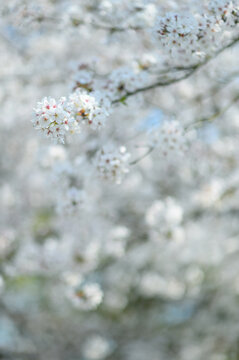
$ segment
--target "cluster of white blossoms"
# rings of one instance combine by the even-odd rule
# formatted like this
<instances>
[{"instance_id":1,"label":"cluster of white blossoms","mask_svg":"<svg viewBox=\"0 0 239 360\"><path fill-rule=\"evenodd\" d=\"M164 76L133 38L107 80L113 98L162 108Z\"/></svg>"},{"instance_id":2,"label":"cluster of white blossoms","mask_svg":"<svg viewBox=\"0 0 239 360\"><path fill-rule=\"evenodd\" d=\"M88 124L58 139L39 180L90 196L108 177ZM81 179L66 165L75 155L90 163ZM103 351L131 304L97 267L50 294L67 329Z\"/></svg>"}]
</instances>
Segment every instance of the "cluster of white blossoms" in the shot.
<instances>
[{"instance_id":1,"label":"cluster of white blossoms","mask_svg":"<svg viewBox=\"0 0 239 360\"><path fill-rule=\"evenodd\" d=\"M238 89L239 30L234 26L237 18L236 1L216 0L134 0L41 0L13 0L0 2L0 45L1 102L0 144L2 155L0 161L0 260L1 264L0 287L0 358L62 359L97 360L170 360L175 357L179 360L239 360L238 334L239 258L239 192ZM27 6L33 7L30 23L37 22L35 30L23 25L16 26L18 8L28 16ZM25 348L22 341L16 341L14 327L6 327L3 316L9 319L31 346ZM33 123L38 132L30 127L32 105L36 98L42 101L36 105ZM152 42L152 31L157 16L156 40ZM70 77L72 68L76 70L76 76ZM49 139L37 137L41 132ZM56 98L40 98L48 94Z\"/></svg>"},{"instance_id":2,"label":"cluster of white blossoms","mask_svg":"<svg viewBox=\"0 0 239 360\"><path fill-rule=\"evenodd\" d=\"M167 13L163 16L158 16L153 29L153 36L163 47L166 51L180 60L182 56L187 56L192 57L192 55L201 56L211 51L216 47L220 46L221 42L221 30L227 27L233 27L238 23L239 15L239 5L238 1L218 0L209 1L207 12L203 11L203 9L199 9L199 12L195 14L187 13L175 13L171 12Z\"/></svg>"},{"instance_id":3,"label":"cluster of white blossoms","mask_svg":"<svg viewBox=\"0 0 239 360\"><path fill-rule=\"evenodd\" d=\"M81 283L72 285L69 286L69 290L67 294L68 297L72 302L74 306L84 311L88 311L92 310L96 308L101 304L103 297L103 293L100 287L97 283L91 282L85 282Z\"/></svg>"},{"instance_id":4,"label":"cluster of white blossoms","mask_svg":"<svg viewBox=\"0 0 239 360\"><path fill-rule=\"evenodd\" d=\"M238 21L239 17L239 4L238 0L231 1L229 0L214 0L209 2L208 7L209 11L211 11L217 18L217 19L222 21L228 25L235 26L235 25Z\"/></svg>"},{"instance_id":5,"label":"cluster of white blossoms","mask_svg":"<svg viewBox=\"0 0 239 360\"><path fill-rule=\"evenodd\" d=\"M129 171L128 168L130 155L124 146L117 148L110 146L105 146L100 150L98 152L95 159L95 165L99 175L102 179L109 180L115 182L116 184L120 184L125 174Z\"/></svg>"},{"instance_id":6,"label":"cluster of white blossoms","mask_svg":"<svg viewBox=\"0 0 239 360\"><path fill-rule=\"evenodd\" d=\"M34 110L34 117L32 121L35 128L40 131L46 136L51 138L56 142L64 143L65 136L68 132L72 134L81 131L82 126L86 125L94 130L100 128L105 125L105 120L108 115L109 101L98 93L88 93L83 90L78 89L67 98L63 97L58 102L53 98L44 98L41 102L37 102L37 106Z\"/></svg>"},{"instance_id":7,"label":"cluster of white blossoms","mask_svg":"<svg viewBox=\"0 0 239 360\"><path fill-rule=\"evenodd\" d=\"M34 110L34 117L32 121L35 128L41 131L44 135L53 139L59 142L64 143L64 139L65 133L74 127L74 126L67 103L65 97L62 97L58 102L53 98L49 97L49 98L45 97L42 101L37 103L37 107Z\"/></svg>"},{"instance_id":8,"label":"cluster of white blossoms","mask_svg":"<svg viewBox=\"0 0 239 360\"><path fill-rule=\"evenodd\" d=\"M149 146L156 148L161 156L173 159L173 158L182 156L185 152L187 148L187 138L183 128L179 122L175 120L170 121L164 121L156 130L149 132Z\"/></svg>"},{"instance_id":9,"label":"cluster of white blossoms","mask_svg":"<svg viewBox=\"0 0 239 360\"><path fill-rule=\"evenodd\" d=\"M77 89L76 91L69 96L69 104L73 118L74 118L79 126L86 125L95 130L100 128L105 125L106 118L109 114L108 109L109 111L110 104L106 97L101 96L99 92L89 93L91 94L83 93L81 89Z\"/></svg>"},{"instance_id":10,"label":"cluster of white blossoms","mask_svg":"<svg viewBox=\"0 0 239 360\"><path fill-rule=\"evenodd\" d=\"M179 51L191 51L192 46L194 46L197 40L198 26L196 19L192 16L188 15L184 15L173 13L168 13L164 16L159 16L156 21L153 33L156 39L158 39L161 43L167 50L173 54Z\"/></svg>"}]
</instances>

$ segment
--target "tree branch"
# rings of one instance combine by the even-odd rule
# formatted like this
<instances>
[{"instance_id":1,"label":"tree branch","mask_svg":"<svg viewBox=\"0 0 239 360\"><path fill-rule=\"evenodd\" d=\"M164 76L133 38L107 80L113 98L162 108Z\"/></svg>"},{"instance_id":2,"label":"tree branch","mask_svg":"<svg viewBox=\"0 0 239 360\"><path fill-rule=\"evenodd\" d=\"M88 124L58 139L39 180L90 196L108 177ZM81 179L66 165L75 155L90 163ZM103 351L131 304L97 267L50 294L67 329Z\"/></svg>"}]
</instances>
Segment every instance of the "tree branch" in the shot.
<instances>
[{"instance_id":1,"label":"tree branch","mask_svg":"<svg viewBox=\"0 0 239 360\"><path fill-rule=\"evenodd\" d=\"M225 50L232 47L235 44L239 41L239 35L238 37L234 39L225 46L220 49L210 56L207 56L203 62L191 66L185 67L177 67L169 70L168 72L177 70L180 71L188 71L187 73L180 77L175 79L175 78L171 79L167 81L158 80L158 81L150 85L140 88L137 89L131 92L128 92L120 98L113 101L112 103L115 104L120 102L124 102L127 98L137 94L143 92L159 87L162 87L170 85L181 81L189 77L204 65L208 63L208 62L216 57Z\"/></svg>"},{"instance_id":2,"label":"tree branch","mask_svg":"<svg viewBox=\"0 0 239 360\"><path fill-rule=\"evenodd\" d=\"M190 129L191 127L196 128L194 127L198 128L202 126L205 122L212 122L217 118L224 114L232 105L238 101L239 101L239 94L237 94L228 105L216 112L209 117L205 117L195 121L190 124L186 127L185 126L185 131L191 130Z\"/></svg>"},{"instance_id":3,"label":"tree branch","mask_svg":"<svg viewBox=\"0 0 239 360\"><path fill-rule=\"evenodd\" d=\"M155 148L154 146L150 146L146 152L147 153L145 153L141 156L133 161L128 164L130 165L134 165L136 164L150 154Z\"/></svg>"}]
</instances>

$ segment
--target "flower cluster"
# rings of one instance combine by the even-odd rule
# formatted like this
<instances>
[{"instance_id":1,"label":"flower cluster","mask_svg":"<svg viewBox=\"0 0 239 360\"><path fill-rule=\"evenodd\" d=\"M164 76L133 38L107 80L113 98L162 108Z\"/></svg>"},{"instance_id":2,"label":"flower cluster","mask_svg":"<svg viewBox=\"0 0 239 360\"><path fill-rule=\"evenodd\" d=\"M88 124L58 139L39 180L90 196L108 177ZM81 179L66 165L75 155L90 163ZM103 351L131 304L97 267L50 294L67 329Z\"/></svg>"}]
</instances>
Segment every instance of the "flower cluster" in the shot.
<instances>
[{"instance_id":1,"label":"flower cluster","mask_svg":"<svg viewBox=\"0 0 239 360\"><path fill-rule=\"evenodd\" d=\"M187 148L186 144L187 140L185 135L184 130L178 121L174 120L170 121L164 121L162 125L159 126L156 130L149 132L149 145L156 148L161 156L170 158L172 159L176 157L180 156L184 154Z\"/></svg>"},{"instance_id":2,"label":"flower cluster","mask_svg":"<svg viewBox=\"0 0 239 360\"><path fill-rule=\"evenodd\" d=\"M192 16L188 15L184 15L173 13L168 13L164 16L160 16L158 17L153 31L155 38L159 40L165 48L173 54L176 52L185 51L191 51L191 48L194 47L197 40L198 26L196 19Z\"/></svg>"},{"instance_id":3,"label":"flower cluster","mask_svg":"<svg viewBox=\"0 0 239 360\"><path fill-rule=\"evenodd\" d=\"M75 119L79 126L86 125L95 130L100 128L105 125L105 118L109 115L108 111L110 103L107 99L103 97L98 93L89 93L91 94L84 93L79 89L78 89L69 96L69 104L73 118Z\"/></svg>"},{"instance_id":4,"label":"flower cluster","mask_svg":"<svg viewBox=\"0 0 239 360\"><path fill-rule=\"evenodd\" d=\"M234 26L238 24L239 20L239 4L238 0L231 1L229 0L214 0L209 3L209 9L219 21L225 25L225 26L233 28Z\"/></svg>"},{"instance_id":5,"label":"flower cluster","mask_svg":"<svg viewBox=\"0 0 239 360\"><path fill-rule=\"evenodd\" d=\"M233 5L231 0L211 0L210 2L209 0L208 8L209 10L216 13L220 15L226 14L229 10L233 9Z\"/></svg>"},{"instance_id":6,"label":"flower cluster","mask_svg":"<svg viewBox=\"0 0 239 360\"><path fill-rule=\"evenodd\" d=\"M101 178L115 182L116 184L120 184L124 176L128 171L128 162L130 155L127 151L125 147L121 146L118 150L111 146L106 146L97 152L95 161L95 165L99 174Z\"/></svg>"},{"instance_id":7,"label":"flower cluster","mask_svg":"<svg viewBox=\"0 0 239 360\"><path fill-rule=\"evenodd\" d=\"M65 136L68 132L72 134L80 131L82 126L86 125L94 130L102 127L105 123L105 119L108 115L109 103L106 98L98 93L88 93L83 90L77 89L74 93L70 94L69 99L61 98L58 102L53 98L44 98L42 101L37 103L37 106L34 110L34 119L32 120L34 127L38 130L42 131L44 135L51 138L57 142L64 143Z\"/></svg>"},{"instance_id":8,"label":"flower cluster","mask_svg":"<svg viewBox=\"0 0 239 360\"><path fill-rule=\"evenodd\" d=\"M35 115L33 121L32 119L33 124L36 129L41 131L45 135L61 143L64 143L64 137L67 131L71 130L74 126L74 122L72 118L71 119L71 114L65 97L61 98L58 102L53 98L49 98L45 97L42 101L37 103L37 107L34 110Z\"/></svg>"},{"instance_id":9,"label":"flower cluster","mask_svg":"<svg viewBox=\"0 0 239 360\"><path fill-rule=\"evenodd\" d=\"M205 12L201 9L197 14L185 13L174 13L170 12L165 14L165 16L158 16L153 29L153 36L163 47L166 51L180 60L185 59L192 61L196 57L207 54L220 46L221 44L222 29L233 27L238 23L239 15L238 1L233 2L228 0L214 0L209 2L207 12Z\"/></svg>"},{"instance_id":10,"label":"flower cluster","mask_svg":"<svg viewBox=\"0 0 239 360\"><path fill-rule=\"evenodd\" d=\"M0 41L1 105L0 140L1 153L0 166L0 260L1 264L0 287L0 357L43 359L119 360L172 359L176 353L179 360L238 360L239 233L238 215L239 211L238 72L239 43L237 27L238 0L190 1L130 0L43 0L29 20L37 26L30 32L16 15L21 9L27 21L34 0L1 1ZM37 130L59 144L42 140L29 125L32 103L42 94L62 94L69 80L72 91L63 99L45 98L36 105L33 123ZM29 342L16 341L18 331ZM69 78L73 66L77 72L75 78ZM156 45L151 41L152 29L156 38ZM26 59L28 65L26 69L21 66ZM109 122L110 109L114 110Z\"/></svg>"}]
</instances>

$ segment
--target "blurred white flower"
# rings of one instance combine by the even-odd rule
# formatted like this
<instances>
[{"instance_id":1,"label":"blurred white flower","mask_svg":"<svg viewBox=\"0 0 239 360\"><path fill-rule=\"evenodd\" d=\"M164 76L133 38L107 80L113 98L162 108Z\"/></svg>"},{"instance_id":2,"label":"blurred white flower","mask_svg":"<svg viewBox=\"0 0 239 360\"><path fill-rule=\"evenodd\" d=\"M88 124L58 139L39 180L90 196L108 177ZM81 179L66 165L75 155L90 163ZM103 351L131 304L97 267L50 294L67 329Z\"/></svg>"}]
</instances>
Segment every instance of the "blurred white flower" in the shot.
<instances>
[{"instance_id":1,"label":"blurred white flower","mask_svg":"<svg viewBox=\"0 0 239 360\"><path fill-rule=\"evenodd\" d=\"M103 359L110 355L112 352L114 348L113 343L109 341L105 338L101 336L97 335L90 337L86 342L83 347L83 351L82 351L85 358L89 360L98 360Z\"/></svg>"},{"instance_id":2,"label":"blurred white flower","mask_svg":"<svg viewBox=\"0 0 239 360\"><path fill-rule=\"evenodd\" d=\"M95 165L100 177L106 180L109 180L117 184L121 183L124 176L129 171L128 166L128 162L130 155L127 151L125 147L115 148L112 146L105 146L100 150L99 150L96 156L95 161Z\"/></svg>"},{"instance_id":3,"label":"blurred white flower","mask_svg":"<svg viewBox=\"0 0 239 360\"><path fill-rule=\"evenodd\" d=\"M82 310L87 311L92 310L98 307L102 301L103 297L103 293L100 287L97 283L83 283L70 287L68 290L67 295L68 297L71 301L74 306Z\"/></svg>"}]
</instances>

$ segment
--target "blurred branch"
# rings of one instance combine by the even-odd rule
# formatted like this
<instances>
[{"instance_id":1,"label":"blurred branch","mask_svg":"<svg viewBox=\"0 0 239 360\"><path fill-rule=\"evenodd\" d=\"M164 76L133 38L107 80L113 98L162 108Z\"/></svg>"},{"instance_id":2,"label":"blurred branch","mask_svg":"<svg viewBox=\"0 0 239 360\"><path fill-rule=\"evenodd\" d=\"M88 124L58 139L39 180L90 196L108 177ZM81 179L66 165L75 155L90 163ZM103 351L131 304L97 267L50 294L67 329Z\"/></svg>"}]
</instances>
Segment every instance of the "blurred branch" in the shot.
<instances>
[{"instance_id":1,"label":"blurred branch","mask_svg":"<svg viewBox=\"0 0 239 360\"><path fill-rule=\"evenodd\" d=\"M173 69L169 69L168 72L177 70L182 71L187 71L185 75L184 73L181 77L177 78L170 79L167 81L162 81L162 79L161 79L150 85L140 88L137 89L131 92L128 92L123 96L118 99L115 100L111 103L115 103L124 102L127 98L137 94L143 92L154 89L158 87L162 87L170 85L181 81L188 78L200 68L204 65L206 65L208 62L216 57L225 50L232 47L234 45L239 41L239 35L238 37L234 39L225 46L220 49L212 55L211 56L207 56L204 61L194 65L186 67L174 67Z\"/></svg>"},{"instance_id":2,"label":"blurred branch","mask_svg":"<svg viewBox=\"0 0 239 360\"><path fill-rule=\"evenodd\" d=\"M200 127L206 122L212 122L216 119L221 116L234 104L238 101L239 101L239 94L237 94L228 105L219 110L213 114L209 117L204 117L200 119L193 122L186 127L185 126L185 131L191 130L190 129L191 127L195 128L199 128Z\"/></svg>"},{"instance_id":3,"label":"blurred branch","mask_svg":"<svg viewBox=\"0 0 239 360\"><path fill-rule=\"evenodd\" d=\"M199 101L207 99L216 95L222 90L223 90L236 79L239 77L239 71L236 71L230 74L227 74L227 77L220 79L220 83L212 87L208 96L206 97L204 97L204 93L198 95L197 98Z\"/></svg>"},{"instance_id":4,"label":"blurred branch","mask_svg":"<svg viewBox=\"0 0 239 360\"><path fill-rule=\"evenodd\" d=\"M155 148L156 147L150 146L146 152L144 154L128 164L130 165L134 165L136 164L150 154Z\"/></svg>"},{"instance_id":5,"label":"blurred branch","mask_svg":"<svg viewBox=\"0 0 239 360\"><path fill-rule=\"evenodd\" d=\"M130 30L136 30L134 31L142 30L142 28L140 27L129 26L129 27L110 26L104 24L93 22L91 22L88 24L95 28L99 29L106 30L112 33L117 32L122 32Z\"/></svg>"},{"instance_id":6,"label":"blurred branch","mask_svg":"<svg viewBox=\"0 0 239 360\"><path fill-rule=\"evenodd\" d=\"M221 116L234 104L238 101L239 101L239 95L238 93L229 104L213 114L209 117L205 117L195 121L190 124L186 127L184 129L185 131L189 131L191 128L199 128L206 122L212 122L216 119ZM149 146L148 149L144 154L128 164L132 165L135 165L151 153L152 153L155 148L154 146Z\"/></svg>"}]
</instances>

